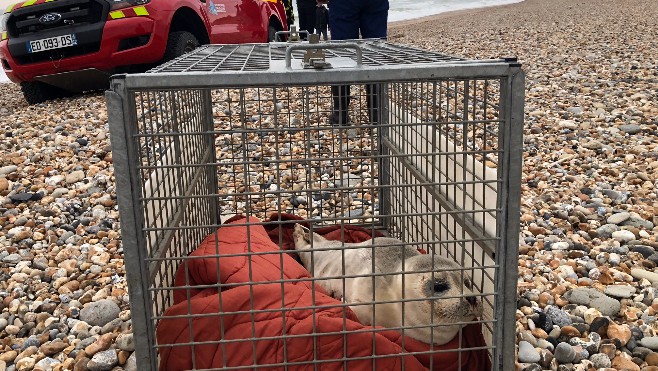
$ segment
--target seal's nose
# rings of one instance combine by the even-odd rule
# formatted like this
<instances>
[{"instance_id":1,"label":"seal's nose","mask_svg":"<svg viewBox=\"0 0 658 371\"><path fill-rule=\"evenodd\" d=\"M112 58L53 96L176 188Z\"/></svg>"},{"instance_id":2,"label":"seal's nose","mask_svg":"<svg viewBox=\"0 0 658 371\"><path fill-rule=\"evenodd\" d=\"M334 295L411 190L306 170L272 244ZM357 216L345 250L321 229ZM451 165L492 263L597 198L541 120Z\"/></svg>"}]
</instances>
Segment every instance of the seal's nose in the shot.
<instances>
[{"instance_id":1,"label":"seal's nose","mask_svg":"<svg viewBox=\"0 0 658 371\"><path fill-rule=\"evenodd\" d=\"M477 304L477 298L474 296L468 296L464 299L472 306L476 306Z\"/></svg>"}]
</instances>

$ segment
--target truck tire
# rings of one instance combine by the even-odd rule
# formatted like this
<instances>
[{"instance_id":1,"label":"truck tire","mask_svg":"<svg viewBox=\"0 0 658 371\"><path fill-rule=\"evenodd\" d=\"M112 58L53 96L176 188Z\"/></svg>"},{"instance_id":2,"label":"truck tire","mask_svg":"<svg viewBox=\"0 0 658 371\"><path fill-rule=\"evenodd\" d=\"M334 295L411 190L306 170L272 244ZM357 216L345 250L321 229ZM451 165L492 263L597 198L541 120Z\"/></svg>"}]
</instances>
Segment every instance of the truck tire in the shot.
<instances>
[{"instance_id":1,"label":"truck tire","mask_svg":"<svg viewBox=\"0 0 658 371\"><path fill-rule=\"evenodd\" d=\"M199 42L194 35L187 31L177 31L169 33L168 40L163 60L166 62L176 58L188 52L190 52L199 46Z\"/></svg>"},{"instance_id":2,"label":"truck tire","mask_svg":"<svg viewBox=\"0 0 658 371\"><path fill-rule=\"evenodd\" d=\"M37 81L31 82L23 82L20 84L22 92L28 104L35 104L42 103L46 101L58 98L64 96L63 91L53 86Z\"/></svg>"}]
</instances>

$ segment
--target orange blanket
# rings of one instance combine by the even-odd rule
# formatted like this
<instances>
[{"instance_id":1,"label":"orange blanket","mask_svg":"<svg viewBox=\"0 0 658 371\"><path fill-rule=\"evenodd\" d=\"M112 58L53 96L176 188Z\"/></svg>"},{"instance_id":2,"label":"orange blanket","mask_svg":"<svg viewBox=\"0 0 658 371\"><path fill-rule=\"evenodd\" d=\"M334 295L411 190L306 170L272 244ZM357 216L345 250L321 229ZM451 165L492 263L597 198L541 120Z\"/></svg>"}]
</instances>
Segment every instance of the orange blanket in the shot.
<instances>
[{"instance_id":1,"label":"orange blanket","mask_svg":"<svg viewBox=\"0 0 658 371\"><path fill-rule=\"evenodd\" d=\"M284 362L290 370L313 370L312 361L318 360L320 370L334 370L346 368L350 370L401 370L403 362L405 370L428 370L431 362L433 370L459 371L470 370L476 371L492 369L487 350L454 351L450 350L485 346L479 323L466 326L461 336L442 346L431 346L401 335L398 331L377 329L362 325L351 310L339 301L329 296L318 286L313 287L309 273L290 254L280 254L279 241L285 249L290 247L292 224L246 225L247 218L233 218L206 239L178 269L175 280L174 304L166 310L156 332L160 355L160 370L173 370L201 369L258 365L271 365L270 370L282 370ZM329 238L345 238L346 242L367 240L372 236L367 230L349 226L344 231L338 226L315 231ZM295 220L294 216L282 215L270 219ZM256 218L250 218L249 223L260 223ZM429 354L430 350L448 352ZM283 283L276 280L299 280ZM201 285L214 287L193 287Z\"/></svg>"}]
</instances>

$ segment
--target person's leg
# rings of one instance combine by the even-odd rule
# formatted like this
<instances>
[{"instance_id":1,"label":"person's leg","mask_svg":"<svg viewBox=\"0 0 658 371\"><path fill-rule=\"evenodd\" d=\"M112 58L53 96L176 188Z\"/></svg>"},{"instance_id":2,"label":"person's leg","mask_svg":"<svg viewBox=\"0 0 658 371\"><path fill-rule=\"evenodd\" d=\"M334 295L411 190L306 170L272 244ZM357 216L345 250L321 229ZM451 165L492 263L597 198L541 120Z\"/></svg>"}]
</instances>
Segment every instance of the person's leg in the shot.
<instances>
[{"instance_id":1,"label":"person's leg","mask_svg":"<svg viewBox=\"0 0 658 371\"><path fill-rule=\"evenodd\" d=\"M329 26L331 29L331 40L359 39L359 8L354 0L331 0L331 10L329 13ZM348 113L350 85L331 86L333 102L333 112L330 119L331 124L336 126L343 125L349 125L349 117Z\"/></svg>"},{"instance_id":2,"label":"person's leg","mask_svg":"<svg viewBox=\"0 0 658 371\"><path fill-rule=\"evenodd\" d=\"M376 38L380 38L385 39L387 36L387 27L389 4L388 0L366 0L367 5L359 15L358 23L363 39Z\"/></svg>"},{"instance_id":3,"label":"person's leg","mask_svg":"<svg viewBox=\"0 0 658 371\"><path fill-rule=\"evenodd\" d=\"M387 35L387 25L389 4L387 0L368 0L368 5L360 17L359 21L362 37L367 39L374 38L379 38L386 39ZM372 125L377 125L380 120L379 116L380 112L379 107L379 101L384 84L366 84L366 94L368 113Z\"/></svg>"},{"instance_id":4,"label":"person's leg","mask_svg":"<svg viewBox=\"0 0 658 371\"><path fill-rule=\"evenodd\" d=\"M329 26L332 31L332 40L359 39L359 24L360 20L359 9L354 0L331 0L331 10L329 13Z\"/></svg>"},{"instance_id":5,"label":"person's leg","mask_svg":"<svg viewBox=\"0 0 658 371\"><path fill-rule=\"evenodd\" d=\"M298 8L299 18L299 31L306 30L310 34L314 33L315 15L315 8L304 7L302 8ZM305 33L303 36L304 40L307 37Z\"/></svg>"}]
</instances>

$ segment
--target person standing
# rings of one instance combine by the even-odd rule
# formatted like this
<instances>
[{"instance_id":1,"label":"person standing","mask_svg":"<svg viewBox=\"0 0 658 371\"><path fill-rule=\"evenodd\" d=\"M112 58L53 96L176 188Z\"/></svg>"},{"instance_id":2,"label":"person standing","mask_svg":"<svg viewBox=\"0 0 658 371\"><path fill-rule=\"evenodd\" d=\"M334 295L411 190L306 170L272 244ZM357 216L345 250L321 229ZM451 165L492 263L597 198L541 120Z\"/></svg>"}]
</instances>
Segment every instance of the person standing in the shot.
<instances>
[{"instance_id":1,"label":"person standing","mask_svg":"<svg viewBox=\"0 0 658 371\"><path fill-rule=\"evenodd\" d=\"M316 0L297 0L297 5L299 24L299 31L306 30L309 35L314 33L315 20L316 8ZM303 39L306 39L306 34L301 35Z\"/></svg>"},{"instance_id":2,"label":"person standing","mask_svg":"<svg viewBox=\"0 0 658 371\"><path fill-rule=\"evenodd\" d=\"M369 39L375 38L386 39L387 35L387 28L389 4L389 0L330 0L329 26L331 30L331 40L337 40L356 39L360 38ZM331 125L349 125L348 109L350 85L341 85L339 86L332 86L333 112L330 118ZM378 98L381 84L367 84L366 91L368 108L371 124L377 124L378 112Z\"/></svg>"},{"instance_id":3,"label":"person standing","mask_svg":"<svg viewBox=\"0 0 658 371\"><path fill-rule=\"evenodd\" d=\"M321 0L317 0L316 16L315 17L316 22L315 26L315 30L318 35L322 35L324 41L328 40L328 31L327 31L329 20L329 12L328 10Z\"/></svg>"}]
</instances>

